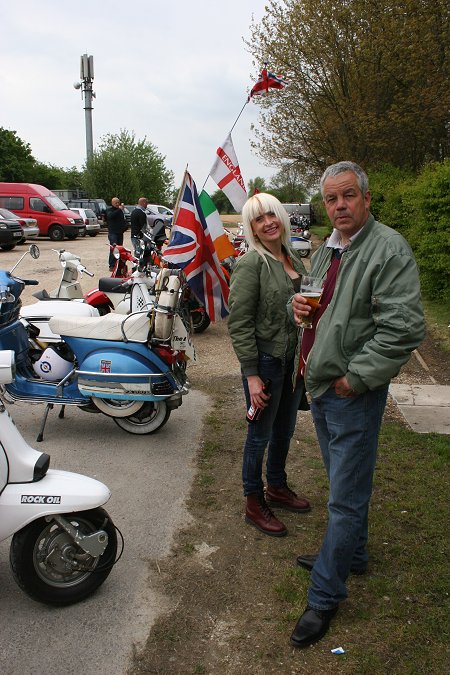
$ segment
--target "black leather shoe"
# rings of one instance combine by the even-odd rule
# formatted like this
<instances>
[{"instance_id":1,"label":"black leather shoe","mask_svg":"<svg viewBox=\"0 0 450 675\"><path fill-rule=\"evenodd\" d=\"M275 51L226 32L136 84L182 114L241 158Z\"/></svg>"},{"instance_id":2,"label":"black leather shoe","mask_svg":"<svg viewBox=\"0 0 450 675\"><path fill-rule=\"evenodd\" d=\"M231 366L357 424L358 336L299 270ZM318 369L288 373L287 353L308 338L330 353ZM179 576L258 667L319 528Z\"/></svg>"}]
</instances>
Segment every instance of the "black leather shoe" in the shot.
<instances>
[{"instance_id":1,"label":"black leather shoe","mask_svg":"<svg viewBox=\"0 0 450 675\"><path fill-rule=\"evenodd\" d=\"M293 646L300 648L304 648L320 640L325 635L329 628L330 621L338 610L338 606L328 610L316 610L308 606L302 615L301 615L291 636L290 641Z\"/></svg>"},{"instance_id":2,"label":"black leather shoe","mask_svg":"<svg viewBox=\"0 0 450 675\"><path fill-rule=\"evenodd\" d=\"M298 566L302 567L310 572L311 572L319 554L314 554L310 555L306 555L302 555L297 557L296 561ZM365 574L367 570L367 567L362 567L360 568L351 568L349 573L359 576Z\"/></svg>"}]
</instances>

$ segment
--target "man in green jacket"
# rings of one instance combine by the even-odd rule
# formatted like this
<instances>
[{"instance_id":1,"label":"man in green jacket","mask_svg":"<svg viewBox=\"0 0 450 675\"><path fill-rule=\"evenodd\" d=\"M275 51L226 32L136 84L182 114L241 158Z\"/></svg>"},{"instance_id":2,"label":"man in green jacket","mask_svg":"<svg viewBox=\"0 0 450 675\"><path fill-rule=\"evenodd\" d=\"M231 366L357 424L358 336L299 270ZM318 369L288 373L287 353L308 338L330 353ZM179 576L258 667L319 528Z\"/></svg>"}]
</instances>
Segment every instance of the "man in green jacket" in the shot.
<instances>
[{"instance_id":1,"label":"man in green jacket","mask_svg":"<svg viewBox=\"0 0 450 675\"><path fill-rule=\"evenodd\" d=\"M378 436L390 382L423 339L424 327L417 267L410 248L404 238L394 230L376 221L369 210L371 198L366 173L354 162L340 162L327 168L320 181L321 193L328 216L334 228L330 237L311 258L311 274L325 280L320 306L313 318L312 328L303 330L297 365L304 376L306 389L311 396L311 410L329 482L328 525L320 552L313 555L299 555L297 564L311 571L307 608L298 621L291 638L292 645L302 648L320 640L328 630L330 621L347 595L346 582L349 573L363 574L367 568L368 511L377 452ZM287 309L298 323L311 312L302 295L296 293Z\"/></svg>"}]
</instances>

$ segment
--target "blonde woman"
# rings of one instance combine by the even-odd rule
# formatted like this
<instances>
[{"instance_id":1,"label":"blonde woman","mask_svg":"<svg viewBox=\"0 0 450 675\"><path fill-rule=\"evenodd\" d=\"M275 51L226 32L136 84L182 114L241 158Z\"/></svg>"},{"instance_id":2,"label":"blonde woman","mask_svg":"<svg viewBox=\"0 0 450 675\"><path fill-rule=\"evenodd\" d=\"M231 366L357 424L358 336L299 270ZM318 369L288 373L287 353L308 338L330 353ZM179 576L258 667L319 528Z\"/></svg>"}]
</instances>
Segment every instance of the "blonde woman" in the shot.
<instances>
[{"instance_id":1,"label":"blonde woman","mask_svg":"<svg viewBox=\"0 0 450 675\"><path fill-rule=\"evenodd\" d=\"M286 302L298 290L301 276L306 271L300 258L290 246L290 225L288 215L279 200L270 194L258 193L249 199L244 206L242 216L248 251L238 262L231 276L229 330L233 346L240 363L247 407L264 408L261 416L255 423L249 424L244 449L242 477L246 508L245 521L268 536L286 536L287 528L271 511L270 506L301 513L309 511L311 507L307 499L299 497L287 486L286 461L299 407L304 393L303 380L293 372L294 356L298 338L297 329L289 319L286 310ZM267 446L266 473L267 489L264 497L263 462ZM267 380L271 381L270 392L265 394L264 385Z\"/></svg>"}]
</instances>

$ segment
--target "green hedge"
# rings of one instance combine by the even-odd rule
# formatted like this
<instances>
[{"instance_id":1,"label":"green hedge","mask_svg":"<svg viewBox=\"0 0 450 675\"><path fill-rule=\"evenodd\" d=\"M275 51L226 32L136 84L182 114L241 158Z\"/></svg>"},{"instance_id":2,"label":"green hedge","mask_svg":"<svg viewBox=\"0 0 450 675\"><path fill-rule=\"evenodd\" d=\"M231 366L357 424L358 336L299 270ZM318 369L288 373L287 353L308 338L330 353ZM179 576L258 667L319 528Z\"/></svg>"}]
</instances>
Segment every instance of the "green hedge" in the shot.
<instances>
[{"instance_id":1,"label":"green hedge","mask_svg":"<svg viewBox=\"0 0 450 675\"><path fill-rule=\"evenodd\" d=\"M446 161L427 165L418 176L413 176L401 170L389 166L369 175L372 198L371 210L376 218L401 232L409 242L414 252L420 272L422 291L425 297L443 302L445 311L450 312L450 159Z\"/></svg>"}]
</instances>

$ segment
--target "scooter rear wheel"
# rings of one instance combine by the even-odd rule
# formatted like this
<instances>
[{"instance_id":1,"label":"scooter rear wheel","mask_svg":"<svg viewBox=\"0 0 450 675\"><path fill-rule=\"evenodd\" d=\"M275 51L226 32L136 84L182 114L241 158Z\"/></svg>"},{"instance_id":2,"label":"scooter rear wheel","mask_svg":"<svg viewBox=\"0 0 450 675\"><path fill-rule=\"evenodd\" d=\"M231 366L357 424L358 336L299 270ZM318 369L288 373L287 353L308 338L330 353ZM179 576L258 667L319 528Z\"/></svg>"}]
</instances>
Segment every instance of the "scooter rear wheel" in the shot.
<instances>
[{"instance_id":1,"label":"scooter rear wheel","mask_svg":"<svg viewBox=\"0 0 450 675\"><path fill-rule=\"evenodd\" d=\"M78 602L94 592L107 578L116 559L117 549L117 537L114 525L106 511L100 508L63 515L82 533L86 535L101 529L108 534L108 543L104 553L97 559L85 553L55 521L48 522L44 517L32 522L14 535L10 550L10 563L14 577L19 586L33 599L51 605L63 606Z\"/></svg>"},{"instance_id":2,"label":"scooter rear wheel","mask_svg":"<svg viewBox=\"0 0 450 675\"><path fill-rule=\"evenodd\" d=\"M141 435L152 434L161 428L168 420L171 412L165 401L158 401L156 402L146 402L140 410L134 414L127 417L114 417L114 422L121 428L129 433Z\"/></svg>"}]
</instances>

